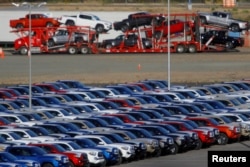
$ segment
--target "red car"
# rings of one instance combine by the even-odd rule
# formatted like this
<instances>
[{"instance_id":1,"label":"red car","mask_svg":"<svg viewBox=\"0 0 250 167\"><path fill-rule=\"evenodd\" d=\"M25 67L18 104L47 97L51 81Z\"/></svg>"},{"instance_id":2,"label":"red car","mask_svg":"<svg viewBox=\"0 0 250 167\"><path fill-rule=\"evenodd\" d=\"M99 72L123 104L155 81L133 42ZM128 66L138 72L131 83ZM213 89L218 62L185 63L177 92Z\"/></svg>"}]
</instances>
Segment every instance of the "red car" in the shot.
<instances>
[{"instance_id":1,"label":"red car","mask_svg":"<svg viewBox=\"0 0 250 167\"><path fill-rule=\"evenodd\" d=\"M31 14L31 23L32 27L58 27L60 24L57 19L50 17L44 14ZM29 28L29 19L30 15L28 13L24 18L14 19L9 21L10 27L13 28L19 29L24 28Z\"/></svg>"},{"instance_id":2,"label":"red car","mask_svg":"<svg viewBox=\"0 0 250 167\"><path fill-rule=\"evenodd\" d=\"M158 26L152 27L154 28L149 28L146 32L147 37L151 38L152 37L154 36L156 39L160 39L162 37L160 36L165 37L168 35L168 22L167 20L163 22L161 22L163 23ZM170 34L179 33L184 32L184 29L188 27L188 23L185 22L177 19L173 19L175 20L170 20ZM188 30L187 28L186 30Z\"/></svg>"},{"instance_id":3,"label":"red car","mask_svg":"<svg viewBox=\"0 0 250 167\"><path fill-rule=\"evenodd\" d=\"M55 144L41 143L36 143L34 144L28 144L30 145L39 147L45 150L47 153L62 154L68 157L69 159L69 166L80 167L85 167L89 166L89 163L87 155L83 153L79 153L67 151L59 145Z\"/></svg>"}]
</instances>

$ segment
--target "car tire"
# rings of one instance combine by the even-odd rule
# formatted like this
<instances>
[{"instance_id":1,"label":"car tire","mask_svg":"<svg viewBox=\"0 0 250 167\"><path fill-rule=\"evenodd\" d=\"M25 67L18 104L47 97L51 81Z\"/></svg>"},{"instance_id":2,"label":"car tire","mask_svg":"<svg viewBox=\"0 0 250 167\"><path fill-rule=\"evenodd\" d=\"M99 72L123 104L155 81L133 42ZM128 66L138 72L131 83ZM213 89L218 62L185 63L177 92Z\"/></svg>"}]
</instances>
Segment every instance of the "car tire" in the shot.
<instances>
[{"instance_id":1,"label":"car tire","mask_svg":"<svg viewBox=\"0 0 250 167\"><path fill-rule=\"evenodd\" d=\"M220 145L226 145L228 142L228 136L226 134L222 133L220 133L220 136L218 140L217 138L217 143Z\"/></svg>"},{"instance_id":2,"label":"car tire","mask_svg":"<svg viewBox=\"0 0 250 167\"><path fill-rule=\"evenodd\" d=\"M53 27L53 24L51 22L47 22L46 25L46 27Z\"/></svg>"},{"instance_id":3,"label":"car tire","mask_svg":"<svg viewBox=\"0 0 250 167\"><path fill-rule=\"evenodd\" d=\"M97 25L95 29L96 29L96 32L101 33L105 32L104 31L104 26L100 24L98 25Z\"/></svg>"},{"instance_id":4,"label":"car tire","mask_svg":"<svg viewBox=\"0 0 250 167\"><path fill-rule=\"evenodd\" d=\"M70 161L69 160L68 167L75 167L75 165Z\"/></svg>"},{"instance_id":5,"label":"car tire","mask_svg":"<svg viewBox=\"0 0 250 167\"><path fill-rule=\"evenodd\" d=\"M161 38L162 34L160 31L158 31L154 33L154 35L155 39L159 40Z\"/></svg>"},{"instance_id":6,"label":"car tire","mask_svg":"<svg viewBox=\"0 0 250 167\"><path fill-rule=\"evenodd\" d=\"M125 24L121 26L121 31L124 32L128 31L129 28L128 25Z\"/></svg>"},{"instance_id":7,"label":"car tire","mask_svg":"<svg viewBox=\"0 0 250 167\"><path fill-rule=\"evenodd\" d=\"M50 163L46 163L41 166L42 167L55 167Z\"/></svg>"},{"instance_id":8,"label":"car tire","mask_svg":"<svg viewBox=\"0 0 250 167\"><path fill-rule=\"evenodd\" d=\"M24 25L20 23L19 22L16 26L16 29L20 29L24 28Z\"/></svg>"},{"instance_id":9,"label":"car tire","mask_svg":"<svg viewBox=\"0 0 250 167\"><path fill-rule=\"evenodd\" d=\"M80 53L83 54L88 54L89 53L89 49L88 46L82 46L80 49Z\"/></svg>"},{"instance_id":10,"label":"car tire","mask_svg":"<svg viewBox=\"0 0 250 167\"><path fill-rule=\"evenodd\" d=\"M203 24L207 24L207 22L206 17L200 17L200 23Z\"/></svg>"},{"instance_id":11,"label":"car tire","mask_svg":"<svg viewBox=\"0 0 250 167\"><path fill-rule=\"evenodd\" d=\"M179 148L177 144L174 143L172 148L170 150L170 154L177 154L179 152Z\"/></svg>"},{"instance_id":12,"label":"car tire","mask_svg":"<svg viewBox=\"0 0 250 167\"><path fill-rule=\"evenodd\" d=\"M75 25L74 21L70 20L69 20L64 24L67 26L74 26Z\"/></svg>"},{"instance_id":13,"label":"car tire","mask_svg":"<svg viewBox=\"0 0 250 167\"><path fill-rule=\"evenodd\" d=\"M120 165L122 162L122 155L120 155L118 160L116 164L114 165Z\"/></svg>"},{"instance_id":14,"label":"car tire","mask_svg":"<svg viewBox=\"0 0 250 167\"><path fill-rule=\"evenodd\" d=\"M194 45L192 44L188 46L188 52L191 53L196 53L197 51L197 47Z\"/></svg>"},{"instance_id":15,"label":"car tire","mask_svg":"<svg viewBox=\"0 0 250 167\"><path fill-rule=\"evenodd\" d=\"M28 53L28 48L26 47L21 47L19 52L20 52L21 55L27 55Z\"/></svg>"},{"instance_id":16,"label":"car tire","mask_svg":"<svg viewBox=\"0 0 250 167\"><path fill-rule=\"evenodd\" d=\"M68 53L74 55L72 54L77 54L77 52L78 52L76 47L72 46L69 46L68 51Z\"/></svg>"},{"instance_id":17,"label":"car tire","mask_svg":"<svg viewBox=\"0 0 250 167\"><path fill-rule=\"evenodd\" d=\"M183 44L179 44L178 46L177 44L176 51L178 53L185 53L186 52L186 48Z\"/></svg>"},{"instance_id":18,"label":"car tire","mask_svg":"<svg viewBox=\"0 0 250 167\"><path fill-rule=\"evenodd\" d=\"M49 48L50 47L56 46L55 45L55 41L54 43L53 39L49 39L47 44Z\"/></svg>"},{"instance_id":19,"label":"car tire","mask_svg":"<svg viewBox=\"0 0 250 167\"><path fill-rule=\"evenodd\" d=\"M231 41L227 41L229 42L226 42L226 48L229 49L233 49L234 47L233 43Z\"/></svg>"},{"instance_id":20,"label":"car tire","mask_svg":"<svg viewBox=\"0 0 250 167\"><path fill-rule=\"evenodd\" d=\"M195 150L200 150L201 149L203 144L201 140L199 139L198 138L197 145L195 148Z\"/></svg>"}]
</instances>

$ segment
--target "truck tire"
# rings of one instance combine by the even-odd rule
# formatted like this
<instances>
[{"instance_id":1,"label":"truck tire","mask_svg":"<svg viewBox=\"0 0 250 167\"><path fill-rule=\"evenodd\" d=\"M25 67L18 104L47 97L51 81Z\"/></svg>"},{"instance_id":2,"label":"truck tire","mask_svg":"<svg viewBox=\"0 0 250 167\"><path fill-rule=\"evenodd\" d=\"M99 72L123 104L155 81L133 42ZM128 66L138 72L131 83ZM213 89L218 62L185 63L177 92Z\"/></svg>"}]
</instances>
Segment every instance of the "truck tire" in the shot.
<instances>
[{"instance_id":1,"label":"truck tire","mask_svg":"<svg viewBox=\"0 0 250 167\"><path fill-rule=\"evenodd\" d=\"M96 28L95 28L98 33L100 33L104 32L104 26L100 24L96 25Z\"/></svg>"},{"instance_id":2,"label":"truck tire","mask_svg":"<svg viewBox=\"0 0 250 167\"><path fill-rule=\"evenodd\" d=\"M53 27L53 23L49 22L47 22L46 25L46 27Z\"/></svg>"},{"instance_id":3,"label":"truck tire","mask_svg":"<svg viewBox=\"0 0 250 167\"><path fill-rule=\"evenodd\" d=\"M89 48L86 46L82 46L80 49L80 53L84 54L88 54L89 52Z\"/></svg>"},{"instance_id":4,"label":"truck tire","mask_svg":"<svg viewBox=\"0 0 250 167\"><path fill-rule=\"evenodd\" d=\"M162 34L160 31L158 31L154 33L154 35L155 39L159 40L161 38Z\"/></svg>"},{"instance_id":5,"label":"truck tire","mask_svg":"<svg viewBox=\"0 0 250 167\"><path fill-rule=\"evenodd\" d=\"M197 48L196 45L191 44L191 45L188 46L188 52L191 53L196 53L197 52Z\"/></svg>"},{"instance_id":6,"label":"truck tire","mask_svg":"<svg viewBox=\"0 0 250 167\"><path fill-rule=\"evenodd\" d=\"M207 22L206 17L200 17L200 23L203 24L207 24Z\"/></svg>"},{"instance_id":7,"label":"truck tire","mask_svg":"<svg viewBox=\"0 0 250 167\"><path fill-rule=\"evenodd\" d=\"M230 27L233 32L239 32L240 30L240 28L238 24L232 24Z\"/></svg>"},{"instance_id":8,"label":"truck tire","mask_svg":"<svg viewBox=\"0 0 250 167\"><path fill-rule=\"evenodd\" d=\"M20 52L21 55L27 55L28 53L28 48L26 47L21 47L19 52Z\"/></svg>"},{"instance_id":9,"label":"truck tire","mask_svg":"<svg viewBox=\"0 0 250 167\"><path fill-rule=\"evenodd\" d=\"M173 147L170 149L170 154L177 154L179 152L179 148L178 145L174 143Z\"/></svg>"},{"instance_id":10,"label":"truck tire","mask_svg":"<svg viewBox=\"0 0 250 167\"><path fill-rule=\"evenodd\" d=\"M55 167L50 163L45 163L40 167Z\"/></svg>"},{"instance_id":11,"label":"truck tire","mask_svg":"<svg viewBox=\"0 0 250 167\"><path fill-rule=\"evenodd\" d=\"M50 47L53 47L55 44L53 40L54 39L49 39L47 44L49 48Z\"/></svg>"},{"instance_id":12,"label":"truck tire","mask_svg":"<svg viewBox=\"0 0 250 167\"><path fill-rule=\"evenodd\" d=\"M74 26L75 25L74 21L70 20L67 20L65 24L67 26Z\"/></svg>"},{"instance_id":13,"label":"truck tire","mask_svg":"<svg viewBox=\"0 0 250 167\"><path fill-rule=\"evenodd\" d=\"M78 52L76 47L72 46L69 46L68 51L69 54L77 54L77 52Z\"/></svg>"},{"instance_id":14,"label":"truck tire","mask_svg":"<svg viewBox=\"0 0 250 167\"><path fill-rule=\"evenodd\" d=\"M233 49L234 47L233 43L231 41L227 41L229 42L226 42L226 48L229 49Z\"/></svg>"},{"instance_id":15,"label":"truck tire","mask_svg":"<svg viewBox=\"0 0 250 167\"><path fill-rule=\"evenodd\" d=\"M121 31L124 32L128 31L129 28L128 25L125 24L121 26Z\"/></svg>"},{"instance_id":16,"label":"truck tire","mask_svg":"<svg viewBox=\"0 0 250 167\"><path fill-rule=\"evenodd\" d=\"M16 25L16 29L20 29L24 28L23 24L19 23Z\"/></svg>"},{"instance_id":17,"label":"truck tire","mask_svg":"<svg viewBox=\"0 0 250 167\"><path fill-rule=\"evenodd\" d=\"M200 150L202 148L203 144L201 140L199 139L198 138L197 145L195 148L195 150Z\"/></svg>"},{"instance_id":18,"label":"truck tire","mask_svg":"<svg viewBox=\"0 0 250 167\"><path fill-rule=\"evenodd\" d=\"M68 167L75 167L75 165L70 161L69 160Z\"/></svg>"},{"instance_id":19,"label":"truck tire","mask_svg":"<svg viewBox=\"0 0 250 167\"><path fill-rule=\"evenodd\" d=\"M176 52L179 53L185 53L186 51L186 47L182 44L178 44L176 48Z\"/></svg>"},{"instance_id":20,"label":"truck tire","mask_svg":"<svg viewBox=\"0 0 250 167\"><path fill-rule=\"evenodd\" d=\"M226 134L222 133L220 133L220 137L217 141L218 144L221 145L226 145L228 142L228 136Z\"/></svg>"}]
</instances>

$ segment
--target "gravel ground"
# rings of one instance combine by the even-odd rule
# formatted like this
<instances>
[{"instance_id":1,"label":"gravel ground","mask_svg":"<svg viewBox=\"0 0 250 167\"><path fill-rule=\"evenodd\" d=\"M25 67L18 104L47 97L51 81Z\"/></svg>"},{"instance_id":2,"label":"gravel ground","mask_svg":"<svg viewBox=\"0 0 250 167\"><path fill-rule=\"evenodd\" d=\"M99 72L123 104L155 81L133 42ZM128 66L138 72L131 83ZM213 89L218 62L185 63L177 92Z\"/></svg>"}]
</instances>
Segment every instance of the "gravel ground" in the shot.
<instances>
[{"instance_id":1,"label":"gravel ground","mask_svg":"<svg viewBox=\"0 0 250 167\"><path fill-rule=\"evenodd\" d=\"M83 55L49 55L32 55L31 64L32 82L53 81L59 79L75 79L87 84L106 84L127 82L131 82L146 79L166 79L170 78L171 83L190 85L208 83L236 80L244 78L250 78L250 48L240 48L239 51L231 52L204 53L188 54L177 54L171 53L169 57L167 53L161 54L92 54L83 56ZM29 83L29 76L30 62L28 56L13 55L6 51L6 55L4 59L0 59L1 70L0 71L1 85L25 83ZM168 72L168 64L170 64L170 71ZM170 63L167 62L170 57Z\"/></svg>"}]
</instances>

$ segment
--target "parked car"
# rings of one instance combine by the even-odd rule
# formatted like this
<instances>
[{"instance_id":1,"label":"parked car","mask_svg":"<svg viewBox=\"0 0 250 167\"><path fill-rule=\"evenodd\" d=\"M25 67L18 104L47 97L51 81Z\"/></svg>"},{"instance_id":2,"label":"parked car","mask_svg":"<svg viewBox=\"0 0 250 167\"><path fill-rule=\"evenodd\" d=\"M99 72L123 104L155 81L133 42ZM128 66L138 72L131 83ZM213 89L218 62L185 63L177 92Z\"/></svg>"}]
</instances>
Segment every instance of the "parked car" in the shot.
<instances>
[{"instance_id":1,"label":"parked car","mask_svg":"<svg viewBox=\"0 0 250 167\"><path fill-rule=\"evenodd\" d=\"M244 39L242 38L236 38L228 36L228 31L218 30L211 30L207 32L201 34L201 40L202 44L206 44L209 40L211 38L213 38L210 44L215 45L223 45L228 49L233 49L237 47L242 47L244 44Z\"/></svg>"},{"instance_id":2,"label":"parked car","mask_svg":"<svg viewBox=\"0 0 250 167\"><path fill-rule=\"evenodd\" d=\"M14 155L19 159L26 160L34 160L40 163L41 166L45 166L62 167L68 167L69 161L68 157L64 155L60 154L48 154L42 149L38 147L34 146L20 145L22 146L15 146L7 147L5 151L10 153Z\"/></svg>"}]
</instances>

